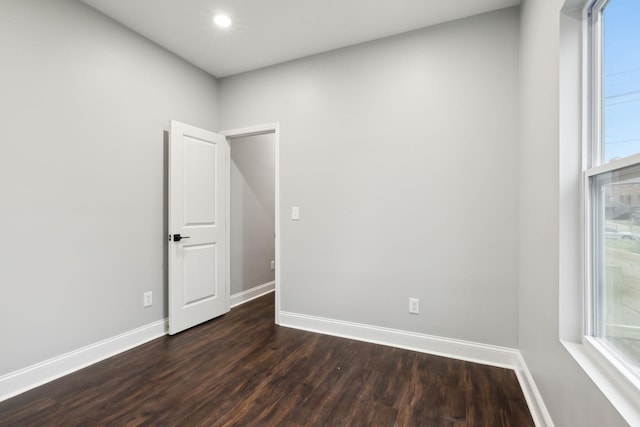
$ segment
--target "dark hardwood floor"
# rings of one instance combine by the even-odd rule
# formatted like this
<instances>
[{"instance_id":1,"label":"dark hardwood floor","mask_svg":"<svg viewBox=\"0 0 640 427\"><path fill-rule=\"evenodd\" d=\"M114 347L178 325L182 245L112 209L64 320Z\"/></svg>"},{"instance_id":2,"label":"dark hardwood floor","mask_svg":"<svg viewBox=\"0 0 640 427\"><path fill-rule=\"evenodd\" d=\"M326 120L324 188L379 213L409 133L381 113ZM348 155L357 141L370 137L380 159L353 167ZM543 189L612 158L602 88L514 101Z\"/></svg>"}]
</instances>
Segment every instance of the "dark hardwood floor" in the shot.
<instances>
[{"instance_id":1,"label":"dark hardwood floor","mask_svg":"<svg viewBox=\"0 0 640 427\"><path fill-rule=\"evenodd\" d=\"M234 309L226 315L177 335L163 337L0 403L0 426L121 426L136 425L159 426L440 426L534 426L514 371L281 327L273 325L273 293Z\"/></svg>"}]
</instances>

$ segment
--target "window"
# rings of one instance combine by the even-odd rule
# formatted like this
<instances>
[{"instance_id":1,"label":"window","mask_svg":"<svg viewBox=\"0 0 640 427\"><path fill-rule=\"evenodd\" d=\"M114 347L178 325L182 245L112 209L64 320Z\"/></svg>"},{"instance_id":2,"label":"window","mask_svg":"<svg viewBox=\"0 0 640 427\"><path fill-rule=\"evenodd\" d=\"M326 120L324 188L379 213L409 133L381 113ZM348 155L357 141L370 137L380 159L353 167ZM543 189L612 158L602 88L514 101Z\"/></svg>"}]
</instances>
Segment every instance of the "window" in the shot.
<instances>
[{"instance_id":1,"label":"window","mask_svg":"<svg viewBox=\"0 0 640 427\"><path fill-rule=\"evenodd\" d=\"M589 13L590 45L590 143L586 168L587 185L586 200L588 272L587 338L638 387L640 383L640 27L640 0L599 0L591 5Z\"/></svg>"}]
</instances>

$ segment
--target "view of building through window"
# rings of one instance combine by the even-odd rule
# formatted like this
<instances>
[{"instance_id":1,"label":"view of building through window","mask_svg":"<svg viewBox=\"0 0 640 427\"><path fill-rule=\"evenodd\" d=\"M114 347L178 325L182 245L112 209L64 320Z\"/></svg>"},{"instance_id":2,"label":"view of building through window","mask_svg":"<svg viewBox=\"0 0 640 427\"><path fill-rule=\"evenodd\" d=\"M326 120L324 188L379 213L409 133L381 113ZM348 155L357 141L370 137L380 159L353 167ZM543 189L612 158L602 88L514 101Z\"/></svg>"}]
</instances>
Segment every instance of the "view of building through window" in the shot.
<instances>
[{"instance_id":1,"label":"view of building through window","mask_svg":"<svg viewBox=\"0 0 640 427\"><path fill-rule=\"evenodd\" d=\"M596 262L595 279L596 309L595 334L614 348L633 367L640 368L640 166L636 165L596 176L593 187L594 229L596 236L594 254ZM640 153L640 0L610 0L605 5L602 14L602 75L603 97L601 101L603 133L601 143L602 163Z\"/></svg>"},{"instance_id":2,"label":"view of building through window","mask_svg":"<svg viewBox=\"0 0 640 427\"><path fill-rule=\"evenodd\" d=\"M601 261L599 271L600 281L605 285L599 289L598 299L600 316L598 328L598 335L616 348L627 360L631 365L640 368L640 210L636 210L633 206L640 206L640 167L636 166L596 176L595 188L600 189L600 194L595 196L595 206L599 211L596 215L597 221L596 225L604 247L599 257Z\"/></svg>"}]
</instances>

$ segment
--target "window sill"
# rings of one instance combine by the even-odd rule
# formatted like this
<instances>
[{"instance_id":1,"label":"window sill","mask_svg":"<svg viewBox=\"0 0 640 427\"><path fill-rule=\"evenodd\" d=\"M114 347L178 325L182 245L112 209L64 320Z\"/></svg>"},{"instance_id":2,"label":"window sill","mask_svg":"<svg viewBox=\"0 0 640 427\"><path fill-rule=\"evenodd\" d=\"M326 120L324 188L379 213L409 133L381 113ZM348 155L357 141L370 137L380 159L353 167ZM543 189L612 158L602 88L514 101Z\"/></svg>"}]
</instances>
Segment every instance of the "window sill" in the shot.
<instances>
[{"instance_id":1,"label":"window sill","mask_svg":"<svg viewBox=\"0 0 640 427\"><path fill-rule=\"evenodd\" d=\"M640 425L640 397L638 392L623 374L618 371L611 362L604 357L586 337L584 343L578 343L560 340L562 344L590 378L630 425Z\"/></svg>"}]
</instances>

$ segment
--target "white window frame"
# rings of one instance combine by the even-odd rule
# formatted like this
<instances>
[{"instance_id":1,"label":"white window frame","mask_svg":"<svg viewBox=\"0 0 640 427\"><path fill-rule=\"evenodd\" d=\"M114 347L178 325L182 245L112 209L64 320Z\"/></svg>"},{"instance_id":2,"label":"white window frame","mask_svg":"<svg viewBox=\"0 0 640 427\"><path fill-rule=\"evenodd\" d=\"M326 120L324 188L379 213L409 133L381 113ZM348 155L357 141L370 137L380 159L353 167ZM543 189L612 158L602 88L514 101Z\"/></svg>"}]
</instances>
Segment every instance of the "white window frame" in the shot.
<instances>
[{"instance_id":1,"label":"white window frame","mask_svg":"<svg viewBox=\"0 0 640 427\"><path fill-rule=\"evenodd\" d=\"M585 9L584 16L586 24L586 39L585 72L586 78L584 102L586 106L584 113L586 137L585 142L583 194L583 206L585 254L584 265L585 291L584 314L584 329L583 344L588 347L608 376L612 377L626 388L630 395L634 396L637 404L640 404L640 377L621 356L602 340L596 337L597 330L596 323L598 321L595 307L596 299L595 290L597 278L594 273L594 258L595 246L598 242L593 234L592 191L591 181L596 176L640 164L640 153L603 164L603 137L602 110L603 102L602 23L602 10L610 0L597 0L589 3Z\"/></svg>"}]
</instances>

